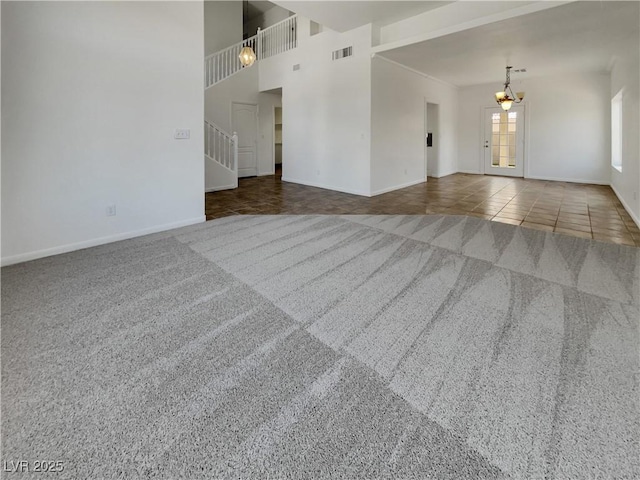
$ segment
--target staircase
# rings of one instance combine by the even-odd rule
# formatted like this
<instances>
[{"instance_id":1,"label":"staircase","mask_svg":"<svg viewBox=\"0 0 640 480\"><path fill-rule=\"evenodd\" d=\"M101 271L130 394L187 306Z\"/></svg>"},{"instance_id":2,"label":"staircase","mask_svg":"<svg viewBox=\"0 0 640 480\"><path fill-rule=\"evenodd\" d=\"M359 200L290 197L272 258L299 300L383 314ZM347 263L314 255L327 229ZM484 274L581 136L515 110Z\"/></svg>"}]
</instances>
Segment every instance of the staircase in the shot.
<instances>
[{"instance_id":1,"label":"staircase","mask_svg":"<svg viewBox=\"0 0 640 480\"><path fill-rule=\"evenodd\" d=\"M242 65L239 59L240 52L245 46L250 46L256 54L256 62L298 47L298 29L297 16L295 15L262 30L258 30L257 34L225 49L205 57L205 75L204 84L205 90L236 74L245 68L249 68ZM205 192L237 188L238 184L238 137L236 133L229 134L212 122L205 120L204 124L205 132Z\"/></svg>"},{"instance_id":2,"label":"staircase","mask_svg":"<svg viewBox=\"0 0 640 480\"><path fill-rule=\"evenodd\" d=\"M297 47L297 14L262 30L258 30L257 34L225 49L205 57L205 89L210 87L234 75L245 68L250 68L242 65L239 60L239 55L242 49L247 46L251 47L256 55L256 62L287 51Z\"/></svg>"},{"instance_id":3,"label":"staircase","mask_svg":"<svg viewBox=\"0 0 640 480\"><path fill-rule=\"evenodd\" d=\"M238 157L238 135L234 132L232 136L211 122L204 120L205 132L205 191L213 191L227 189L237 188L238 182L238 177L237 173L238 165L237 161Z\"/></svg>"}]
</instances>

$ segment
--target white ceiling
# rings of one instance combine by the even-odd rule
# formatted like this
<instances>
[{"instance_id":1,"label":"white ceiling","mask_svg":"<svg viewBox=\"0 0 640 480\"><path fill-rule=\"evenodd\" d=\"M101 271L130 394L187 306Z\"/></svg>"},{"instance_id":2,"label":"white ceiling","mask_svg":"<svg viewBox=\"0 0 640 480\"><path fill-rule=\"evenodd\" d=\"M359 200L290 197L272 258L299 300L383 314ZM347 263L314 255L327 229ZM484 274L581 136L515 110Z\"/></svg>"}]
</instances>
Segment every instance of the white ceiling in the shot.
<instances>
[{"instance_id":1,"label":"white ceiling","mask_svg":"<svg viewBox=\"0 0 640 480\"><path fill-rule=\"evenodd\" d=\"M528 69L526 74L512 73L512 80L541 76L556 75L568 72L605 71L610 67L612 58L618 50L631 42L639 42L640 18L640 1L579 1L554 8L494 23L392 50L384 51L380 55L447 82L461 86L504 81L505 65Z\"/></svg>"},{"instance_id":2,"label":"white ceiling","mask_svg":"<svg viewBox=\"0 0 640 480\"><path fill-rule=\"evenodd\" d=\"M307 1L303 0L293 1L284 1L276 0L275 3L284 8L299 14L338 32L343 32L371 23L382 26L390 24L448 4L451 1L366 1L362 0L352 1Z\"/></svg>"}]
</instances>

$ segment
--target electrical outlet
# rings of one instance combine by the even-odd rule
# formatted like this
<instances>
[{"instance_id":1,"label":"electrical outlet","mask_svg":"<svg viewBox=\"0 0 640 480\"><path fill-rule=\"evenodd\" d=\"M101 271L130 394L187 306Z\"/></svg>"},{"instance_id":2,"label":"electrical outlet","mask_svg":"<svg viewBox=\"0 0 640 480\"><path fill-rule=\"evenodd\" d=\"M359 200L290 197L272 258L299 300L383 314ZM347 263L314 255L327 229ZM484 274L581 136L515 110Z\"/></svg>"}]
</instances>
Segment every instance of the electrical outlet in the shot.
<instances>
[{"instance_id":1,"label":"electrical outlet","mask_svg":"<svg viewBox=\"0 0 640 480\"><path fill-rule=\"evenodd\" d=\"M116 205L110 205L106 207L106 215L109 216L115 216L116 214Z\"/></svg>"},{"instance_id":2,"label":"electrical outlet","mask_svg":"<svg viewBox=\"0 0 640 480\"><path fill-rule=\"evenodd\" d=\"M174 138L177 139L190 139L190 129L176 129L174 134Z\"/></svg>"}]
</instances>

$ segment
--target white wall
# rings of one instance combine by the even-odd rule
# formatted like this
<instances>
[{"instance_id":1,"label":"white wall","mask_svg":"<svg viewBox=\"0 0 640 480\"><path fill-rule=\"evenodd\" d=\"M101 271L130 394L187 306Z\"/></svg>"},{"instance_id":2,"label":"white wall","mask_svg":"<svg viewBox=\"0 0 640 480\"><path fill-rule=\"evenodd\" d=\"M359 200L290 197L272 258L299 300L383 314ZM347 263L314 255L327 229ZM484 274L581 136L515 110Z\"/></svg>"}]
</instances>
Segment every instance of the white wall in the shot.
<instances>
[{"instance_id":1,"label":"white wall","mask_svg":"<svg viewBox=\"0 0 640 480\"><path fill-rule=\"evenodd\" d=\"M457 169L456 157L457 153L456 142L457 88L430 78L376 56L372 62L372 102L371 191L375 194L381 193L419 182L425 181L425 102L439 104L439 120L440 134L436 142L439 146L439 160L437 165L430 165L430 174L434 176L442 176L454 173Z\"/></svg>"},{"instance_id":2,"label":"white wall","mask_svg":"<svg viewBox=\"0 0 640 480\"><path fill-rule=\"evenodd\" d=\"M208 0L204 2L204 31L205 55L209 55L242 41L243 21L242 1L228 1Z\"/></svg>"},{"instance_id":3,"label":"white wall","mask_svg":"<svg viewBox=\"0 0 640 480\"><path fill-rule=\"evenodd\" d=\"M438 152L440 147L439 122L439 118L440 114L439 109L439 105L431 103L427 103L427 132L432 133L432 146L427 148L427 175L432 176L437 172L437 168L439 164L439 159Z\"/></svg>"},{"instance_id":4,"label":"white wall","mask_svg":"<svg viewBox=\"0 0 640 480\"><path fill-rule=\"evenodd\" d=\"M1 114L0 116L0 167L2 164L2 147L1 149L2 141L2 131L1 124L2 126ZM1 52L2 40L1 30L2 20L2 9L0 3L0 60L2 56ZM2 75L2 62L0 61L0 105L2 105L2 81L1 83ZM0 198L2 198L2 173L2 168L0 168ZM0 207L0 240L2 237L2 210ZM0 258L2 251L0 243Z\"/></svg>"},{"instance_id":5,"label":"white wall","mask_svg":"<svg viewBox=\"0 0 640 480\"><path fill-rule=\"evenodd\" d=\"M258 64L244 70L206 90L205 95L205 118L231 134L232 130L231 119L231 106L233 102L254 104L258 105L258 175L274 174L274 160L273 156L274 130L273 107L282 105L281 94L263 93L258 91Z\"/></svg>"},{"instance_id":6,"label":"white wall","mask_svg":"<svg viewBox=\"0 0 640 480\"><path fill-rule=\"evenodd\" d=\"M370 53L371 31L370 25L341 34L327 29L319 34L309 37L309 20L299 17L299 47L286 53L271 57L260 62L260 90L267 90L282 87L283 127L283 180L363 195L370 195L371 101L371 60ZM330 52L353 45L353 56L333 61ZM301 64L298 71L292 70L293 64Z\"/></svg>"},{"instance_id":7,"label":"white wall","mask_svg":"<svg viewBox=\"0 0 640 480\"><path fill-rule=\"evenodd\" d=\"M244 33L250 37L256 34L258 26L259 28L264 29L277 23L289 17L290 13L288 10L276 5L275 6L247 22L243 24Z\"/></svg>"},{"instance_id":8,"label":"white wall","mask_svg":"<svg viewBox=\"0 0 640 480\"><path fill-rule=\"evenodd\" d=\"M203 87L203 6L201 2L2 2L2 262L6 264L98 244L204 220L203 130L202 123ZM178 141L173 138L175 128L191 129L191 139ZM116 204L117 216L106 216L106 206Z\"/></svg>"},{"instance_id":9,"label":"white wall","mask_svg":"<svg viewBox=\"0 0 640 480\"><path fill-rule=\"evenodd\" d=\"M623 88L622 126L622 156L623 162L621 173L609 165L612 187L627 210L634 218L635 222L640 225L640 104L639 87L640 81L640 45L640 40L637 35L631 41L627 49L621 52L621 56L616 60L611 73L611 88L608 102Z\"/></svg>"},{"instance_id":10,"label":"white wall","mask_svg":"<svg viewBox=\"0 0 640 480\"><path fill-rule=\"evenodd\" d=\"M602 73L563 75L562 78L536 78L512 82L513 91L525 91L526 121L525 177L532 178L602 184L609 184L610 132L609 75ZM461 88L459 98L459 146L458 155L460 171L470 173L483 173L482 161L484 134L482 130L482 118L485 107L495 107L494 94L502 85L497 83Z\"/></svg>"}]
</instances>

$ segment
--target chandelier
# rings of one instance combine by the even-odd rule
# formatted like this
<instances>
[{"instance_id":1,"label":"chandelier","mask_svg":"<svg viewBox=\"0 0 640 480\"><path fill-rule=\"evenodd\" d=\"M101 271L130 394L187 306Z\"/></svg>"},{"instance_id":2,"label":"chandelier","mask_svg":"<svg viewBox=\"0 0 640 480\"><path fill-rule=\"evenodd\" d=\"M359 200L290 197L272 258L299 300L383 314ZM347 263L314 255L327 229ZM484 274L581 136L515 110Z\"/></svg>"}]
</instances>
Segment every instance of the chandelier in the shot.
<instances>
[{"instance_id":1,"label":"chandelier","mask_svg":"<svg viewBox=\"0 0 640 480\"><path fill-rule=\"evenodd\" d=\"M239 55L239 58L242 65L247 67L253 65L256 59L256 55L253 49L249 46L245 46L241 51Z\"/></svg>"},{"instance_id":2,"label":"chandelier","mask_svg":"<svg viewBox=\"0 0 640 480\"><path fill-rule=\"evenodd\" d=\"M510 86L510 74L511 66L506 66L506 79L503 91L495 92L495 98L497 102L505 111L509 110L514 102L518 103L522 102L525 94L524 92L517 92L515 96Z\"/></svg>"}]
</instances>

